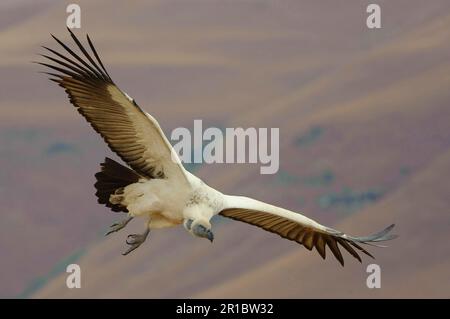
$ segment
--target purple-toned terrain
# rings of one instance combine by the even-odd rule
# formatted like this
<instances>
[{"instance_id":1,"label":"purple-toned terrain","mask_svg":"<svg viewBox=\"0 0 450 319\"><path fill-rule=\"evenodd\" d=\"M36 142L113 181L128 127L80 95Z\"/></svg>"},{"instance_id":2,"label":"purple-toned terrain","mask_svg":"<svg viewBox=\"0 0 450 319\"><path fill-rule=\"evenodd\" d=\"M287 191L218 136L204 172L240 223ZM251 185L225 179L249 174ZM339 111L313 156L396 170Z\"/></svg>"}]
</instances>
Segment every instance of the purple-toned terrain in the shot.
<instances>
[{"instance_id":1,"label":"purple-toned terrain","mask_svg":"<svg viewBox=\"0 0 450 319\"><path fill-rule=\"evenodd\" d=\"M324 262L317 253L246 224L218 218L214 228L216 238L214 244L193 238L181 228L153 231L145 244L131 255L124 257L126 235L144 227L137 221L124 231L107 238L102 236L110 224L122 217L95 203L94 176L105 156L115 156L69 103L63 90L37 72L44 69L30 61L39 60L40 45L57 48L49 33L68 41L66 2L54 1L9 0L0 2L0 297L47 298L283 297L292 298L329 297L427 297L450 298L450 252L450 3L446 0L416 0L376 1L382 8L382 29L370 30L365 25L367 1L353 0L339 4L334 0L251 1L159 0L144 2L106 1L78 1L82 11L82 29L74 31L82 38L89 33L114 81L159 121L167 136L176 127L192 128L194 119L202 119L204 126L231 127L280 127L280 171L275 175L259 175L259 164L218 164L189 167L209 184L226 193L245 195L298 211L327 225L355 235L365 235L396 222L398 239L388 243L389 248L369 248L377 260L364 259L362 265L348 255L344 269L329 255ZM82 268L82 289L67 289L65 266L77 262ZM382 273L382 289L367 289L366 264L379 263Z\"/></svg>"}]
</instances>

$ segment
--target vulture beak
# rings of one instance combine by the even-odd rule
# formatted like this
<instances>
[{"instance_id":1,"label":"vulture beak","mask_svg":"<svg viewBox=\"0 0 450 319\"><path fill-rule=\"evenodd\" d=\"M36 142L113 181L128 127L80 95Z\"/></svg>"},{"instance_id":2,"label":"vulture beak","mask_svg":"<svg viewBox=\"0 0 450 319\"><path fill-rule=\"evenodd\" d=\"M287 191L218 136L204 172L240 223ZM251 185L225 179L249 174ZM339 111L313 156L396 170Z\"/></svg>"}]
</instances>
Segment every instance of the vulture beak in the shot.
<instances>
[{"instance_id":1,"label":"vulture beak","mask_svg":"<svg viewBox=\"0 0 450 319\"><path fill-rule=\"evenodd\" d=\"M208 230L206 238L212 243L214 239L214 234L209 230Z\"/></svg>"}]
</instances>

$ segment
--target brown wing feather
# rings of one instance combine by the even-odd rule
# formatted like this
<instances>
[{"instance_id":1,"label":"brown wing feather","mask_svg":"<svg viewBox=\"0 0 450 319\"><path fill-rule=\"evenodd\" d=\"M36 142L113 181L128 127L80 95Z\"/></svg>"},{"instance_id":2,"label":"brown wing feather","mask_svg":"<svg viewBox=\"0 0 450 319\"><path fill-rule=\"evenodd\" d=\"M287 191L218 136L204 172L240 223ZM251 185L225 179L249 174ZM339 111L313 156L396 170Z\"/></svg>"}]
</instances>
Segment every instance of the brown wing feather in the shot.
<instances>
[{"instance_id":1,"label":"brown wing feather","mask_svg":"<svg viewBox=\"0 0 450 319\"><path fill-rule=\"evenodd\" d=\"M63 87L68 95L71 103L76 107L79 112L103 138L110 148L140 175L149 178L165 178L169 175L175 175L181 180L186 178L179 164L172 161L172 149L156 121L143 112L136 103L122 92L113 82L102 63L91 41L88 36L88 43L96 61L90 55L73 33L69 29L70 35L85 58L83 58L54 36L52 37L68 52L68 57L49 48L43 47L54 56L41 55L55 64L37 62L60 73L46 73L52 76L51 80Z\"/></svg>"},{"instance_id":2,"label":"brown wing feather","mask_svg":"<svg viewBox=\"0 0 450 319\"><path fill-rule=\"evenodd\" d=\"M342 247L354 257L361 262L361 258L352 246L356 248L360 251L373 258L373 256L360 246L357 243L367 243L390 239L395 236L386 236L386 231L379 233L382 237L373 236L363 237L368 241L361 241L360 238L347 236L342 233L330 229L330 233L307 227L289 219L265 212L249 209L231 208L220 211L220 215L229 218L247 223L261 228L267 231L278 234L282 237L299 243L309 250L315 247L322 258L326 259L326 248L327 246L343 267L344 260L338 245ZM393 225L386 229L392 229Z\"/></svg>"}]
</instances>

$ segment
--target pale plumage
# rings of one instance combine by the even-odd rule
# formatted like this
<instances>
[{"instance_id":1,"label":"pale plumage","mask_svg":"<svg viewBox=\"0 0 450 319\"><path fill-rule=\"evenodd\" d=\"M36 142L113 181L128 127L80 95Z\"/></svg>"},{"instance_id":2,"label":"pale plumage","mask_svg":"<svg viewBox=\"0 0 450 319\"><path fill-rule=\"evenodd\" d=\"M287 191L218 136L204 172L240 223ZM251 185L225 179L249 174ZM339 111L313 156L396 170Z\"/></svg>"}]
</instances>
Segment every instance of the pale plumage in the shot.
<instances>
[{"instance_id":1,"label":"pale plumage","mask_svg":"<svg viewBox=\"0 0 450 319\"><path fill-rule=\"evenodd\" d=\"M278 207L245 197L225 195L207 185L197 177L186 171L157 122L152 116L140 109L135 100L116 86L107 72L89 37L86 37L93 56L87 51L73 33L69 30L71 36L83 56L76 53L57 38L53 37L66 51L69 55L64 55L52 49L44 48L54 55L42 55L55 64L37 62L57 72L47 72L52 80L65 89L71 102L101 136L109 146L130 168L124 166L108 158L101 165L101 171L96 174L96 185L98 201L115 211L128 213L128 218L111 226L109 234L125 227L132 218L139 217L145 219L146 231L142 234L133 234L128 236L127 242L131 247L123 254L127 254L141 245L147 237L150 229L176 226L182 224L193 235L213 240L210 221L213 216L219 214L223 216L257 226L299 243L310 250L315 247L324 259L327 245L342 265L344 264L339 245L360 261L359 251L371 256L360 244L375 244L396 237L389 234L393 224L381 232L367 237L352 237L322 225L300 214Z\"/></svg>"}]
</instances>

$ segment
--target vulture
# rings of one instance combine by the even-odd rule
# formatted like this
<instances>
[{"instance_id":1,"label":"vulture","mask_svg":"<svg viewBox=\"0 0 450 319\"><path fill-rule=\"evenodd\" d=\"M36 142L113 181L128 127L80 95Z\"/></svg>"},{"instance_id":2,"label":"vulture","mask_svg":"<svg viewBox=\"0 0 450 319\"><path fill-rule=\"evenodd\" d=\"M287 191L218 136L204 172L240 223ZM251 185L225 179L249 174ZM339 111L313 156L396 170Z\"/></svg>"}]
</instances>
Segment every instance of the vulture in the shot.
<instances>
[{"instance_id":1,"label":"vulture","mask_svg":"<svg viewBox=\"0 0 450 319\"><path fill-rule=\"evenodd\" d=\"M379 243L397 237L390 233L394 224L371 236L355 237L323 225L301 214L248 197L227 195L209 186L184 168L179 158L154 117L142 109L135 100L117 86L111 78L89 36L87 34L87 46L82 44L69 28L68 30L77 50L72 49L53 35L54 40L61 46L60 51L43 46L47 54L40 54L47 61L37 63L47 68L44 73L65 90L70 102L126 165L121 164L107 157L100 165L100 171L95 174L96 180L95 186L98 203L103 204L115 212L122 212L126 214L126 218L111 225L107 235L121 230L134 218L142 218L145 224L145 231L140 234L129 234L125 243L129 245L123 255L126 255L138 248L147 238L151 229L181 226L195 237L204 238L212 242L214 238L211 223L211 217L218 215L258 227L300 244L309 250L315 249L325 260L327 247L342 266L344 261L340 248L344 250L361 262L360 253L373 257L363 246L367 244L382 247Z\"/></svg>"}]
</instances>

